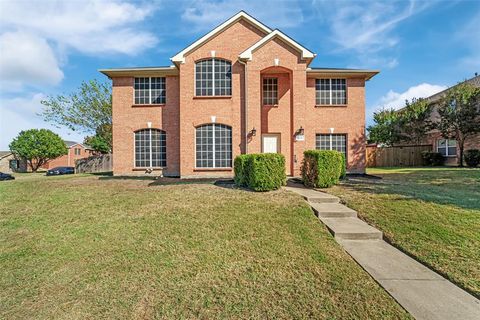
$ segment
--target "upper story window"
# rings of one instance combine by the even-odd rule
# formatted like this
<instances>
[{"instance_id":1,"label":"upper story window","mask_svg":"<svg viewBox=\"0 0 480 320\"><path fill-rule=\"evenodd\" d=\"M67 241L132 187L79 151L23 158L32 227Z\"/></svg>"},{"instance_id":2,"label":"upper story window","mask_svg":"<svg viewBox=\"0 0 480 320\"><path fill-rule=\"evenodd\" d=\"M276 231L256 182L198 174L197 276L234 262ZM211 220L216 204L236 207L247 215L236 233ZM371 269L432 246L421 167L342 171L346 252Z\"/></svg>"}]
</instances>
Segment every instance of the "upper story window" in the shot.
<instances>
[{"instance_id":1,"label":"upper story window","mask_svg":"<svg viewBox=\"0 0 480 320\"><path fill-rule=\"evenodd\" d=\"M77 155L81 155L81 149L79 148L75 148L74 150L74 154Z\"/></svg>"},{"instance_id":2,"label":"upper story window","mask_svg":"<svg viewBox=\"0 0 480 320\"><path fill-rule=\"evenodd\" d=\"M344 105L347 103L346 94L346 79L316 79L316 105Z\"/></svg>"},{"instance_id":3,"label":"upper story window","mask_svg":"<svg viewBox=\"0 0 480 320\"><path fill-rule=\"evenodd\" d=\"M449 157L456 156L457 153L456 140L446 139L439 139L437 142L437 152L443 155L444 156Z\"/></svg>"},{"instance_id":4,"label":"upper story window","mask_svg":"<svg viewBox=\"0 0 480 320\"><path fill-rule=\"evenodd\" d=\"M231 96L231 62L221 59L207 59L199 61L195 64L195 96Z\"/></svg>"},{"instance_id":5,"label":"upper story window","mask_svg":"<svg viewBox=\"0 0 480 320\"><path fill-rule=\"evenodd\" d=\"M135 91L135 104L165 104L166 100L166 84L165 77L140 77L135 79L134 87Z\"/></svg>"},{"instance_id":6,"label":"upper story window","mask_svg":"<svg viewBox=\"0 0 480 320\"><path fill-rule=\"evenodd\" d=\"M263 81L263 105L277 105L278 103L278 79L276 78L264 78Z\"/></svg>"}]
</instances>

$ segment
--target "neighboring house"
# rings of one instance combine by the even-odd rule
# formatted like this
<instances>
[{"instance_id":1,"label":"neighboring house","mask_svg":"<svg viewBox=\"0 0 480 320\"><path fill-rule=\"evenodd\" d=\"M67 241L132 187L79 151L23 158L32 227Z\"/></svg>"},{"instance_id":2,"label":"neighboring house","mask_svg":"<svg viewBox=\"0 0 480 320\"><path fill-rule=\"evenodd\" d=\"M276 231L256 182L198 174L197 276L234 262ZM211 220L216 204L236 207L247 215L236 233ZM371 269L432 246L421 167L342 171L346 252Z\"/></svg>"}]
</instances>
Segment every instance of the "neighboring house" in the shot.
<instances>
[{"instance_id":1,"label":"neighboring house","mask_svg":"<svg viewBox=\"0 0 480 320\"><path fill-rule=\"evenodd\" d=\"M64 141L68 149L68 153L55 159L51 160L46 164L42 168L47 170L55 167L64 166L68 166L75 167L75 160L86 158L94 154L94 151L90 147L83 144L72 141Z\"/></svg>"},{"instance_id":2,"label":"neighboring house","mask_svg":"<svg viewBox=\"0 0 480 320\"><path fill-rule=\"evenodd\" d=\"M447 165L454 165L458 164L459 151L456 140L452 139L445 139L438 130L431 130L425 138L424 143L432 145L434 151L438 152L445 156ZM427 98L433 105L430 121L437 122L439 118L438 109L438 103L442 98L452 87ZM478 134L466 139L464 147L464 150L475 149L480 149L480 134ZM476 75L476 76L465 81L465 82L480 88L480 76Z\"/></svg>"},{"instance_id":3,"label":"neighboring house","mask_svg":"<svg viewBox=\"0 0 480 320\"><path fill-rule=\"evenodd\" d=\"M17 159L12 152L8 151L0 151L0 172L6 173L21 172L26 172L27 170L27 163L26 161Z\"/></svg>"},{"instance_id":4,"label":"neighboring house","mask_svg":"<svg viewBox=\"0 0 480 320\"><path fill-rule=\"evenodd\" d=\"M168 67L149 67L106 69L98 70L112 79L113 127L113 171L115 175L127 175L155 171L170 176L192 177L207 176L231 176L234 157L246 153L277 152L285 154L287 175L299 175L304 151L310 149L331 149L346 153L348 171L362 173L365 169L365 82L379 72L374 70L323 68L308 67L317 55L277 29L273 30L243 11L235 15L171 58L173 65Z\"/></svg>"}]
</instances>

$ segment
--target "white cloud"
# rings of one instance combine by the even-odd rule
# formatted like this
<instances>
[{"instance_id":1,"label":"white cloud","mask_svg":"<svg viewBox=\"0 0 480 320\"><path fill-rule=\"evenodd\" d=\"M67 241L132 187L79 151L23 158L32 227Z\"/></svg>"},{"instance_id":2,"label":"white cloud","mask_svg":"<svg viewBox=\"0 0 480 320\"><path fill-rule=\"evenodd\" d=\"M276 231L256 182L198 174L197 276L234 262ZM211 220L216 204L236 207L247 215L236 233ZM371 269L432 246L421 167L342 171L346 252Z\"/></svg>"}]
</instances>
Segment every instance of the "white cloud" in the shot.
<instances>
[{"instance_id":1,"label":"white cloud","mask_svg":"<svg viewBox=\"0 0 480 320\"><path fill-rule=\"evenodd\" d=\"M114 0L91 0L89 1L45 1L41 2L13 1L3 1L0 6L2 13L2 27L20 29L73 48L84 53L112 52L117 53L133 54L155 45L157 40L154 35L139 28L132 30L132 26L153 14L154 8L148 5L128 3Z\"/></svg>"},{"instance_id":2,"label":"white cloud","mask_svg":"<svg viewBox=\"0 0 480 320\"><path fill-rule=\"evenodd\" d=\"M0 62L0 82L3 89L10 91L17 91L21 89L25 82L35 85L56 85L62 80L64 76L62 71L61 71L54 53L44 38L22 32L7 32L0 35L0 51L1 55Z\"/></svg>"},{"instance_id":3,"label":"white cloud","mask_svg":"<svg viewBox=\"0 0 480 320\"><path fill-rule=\"evenodd\" d=\"M466 46L469 53L460 59L460 64L469 70L480 71L480 31L480 11L469 20L466 23L456 34L455 39L462 44Z\"/></svg>"},{"instance_id":4,"label":"white cloud","mask_svg":"<svg viewBox=\"0 0 480 320\"><path fill-rule=\"evenodd\" d=\"M87 54L121 54L134 55L154 46L158 43L157 37L150 32L143 30L140 23L154 12L154 8L148 4L138 3L129 3L113 0L92 0L88 1L0 1L0 10L1 14L0 25L2 32L0 36L0 60L2 91L19 91L29 86L44 87L58 84L63 78L63 73L60 68L72 50Z\"/></svg>"},{"instance_id":5,"label":"white cloud","mask_svg":"<svg viewBox=\"0 0 480 320\"><path fill-rule=\"evenodd\" d=\"M385 95L381 97L375 109L378 109L384 107L390 108L399 109L405 106L405 101L414 98L425 98L442 91L448 88L446 87L448 86L430 84L428 83L423 83L409 88L405 91L401 93L396 92L391 90Z\"/></svg>"},{"instance_id":6,"label":"white cloud","mask_svg":"<svg viewBox=\"0 0 480 320\"><path fill-rule=\"evenodd\" d=\"M297 1L277 1L273 0L253 1L240 0L236 1L224 1L218 2L206 0L195 1L192 6L186 7L182 14L182 19L194 27L194 31L211 29L212 27L221 23L241 10L244 10L268 25L271 24L271 28L286 28L298 26L303 23L304 19L301 9Z\"/></svg>"},{"instance_id":7,"label":"white cloud","mask_svg":"<svg viewBox=\"0 0 480 320\"><path fill-rule=\"evenodd\" d=\"M59 134L62 138L82 142L84 137L80 133L73 132L65 128L60 129L44 122L42 118L36 114L41 111L41 107L40 101L45 98L45 95L41 93L35 93L28 97L2 98L0 100L0 150L8 150L9 143L17 136L20 131L35 128L47 128Z\"/></svg>"}]
</instances>

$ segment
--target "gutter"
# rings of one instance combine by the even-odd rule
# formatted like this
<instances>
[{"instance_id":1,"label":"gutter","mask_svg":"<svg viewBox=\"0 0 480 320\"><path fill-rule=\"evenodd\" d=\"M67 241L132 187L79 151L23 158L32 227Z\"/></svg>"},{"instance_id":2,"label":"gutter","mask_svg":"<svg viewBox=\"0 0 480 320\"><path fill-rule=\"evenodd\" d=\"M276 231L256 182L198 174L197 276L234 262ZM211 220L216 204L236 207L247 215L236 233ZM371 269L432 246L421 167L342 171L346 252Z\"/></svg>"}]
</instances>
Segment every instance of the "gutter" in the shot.
<instances>
[{"instance_id":1,"label":"gutter","mask_svg":"<svg viewBox=\"0 0 480 320\"><path fill-rule=\"evenodd\" d=\"M239 63L243 64L245 69L244 76L244 102L245 106L244 115L245 119L244 121L245 131L244 135L245 141L245 154L248 154L248 84L247 86L248 80L248 67L247 63L239 59L238 58Z\"/></svg>"}]
</instances>

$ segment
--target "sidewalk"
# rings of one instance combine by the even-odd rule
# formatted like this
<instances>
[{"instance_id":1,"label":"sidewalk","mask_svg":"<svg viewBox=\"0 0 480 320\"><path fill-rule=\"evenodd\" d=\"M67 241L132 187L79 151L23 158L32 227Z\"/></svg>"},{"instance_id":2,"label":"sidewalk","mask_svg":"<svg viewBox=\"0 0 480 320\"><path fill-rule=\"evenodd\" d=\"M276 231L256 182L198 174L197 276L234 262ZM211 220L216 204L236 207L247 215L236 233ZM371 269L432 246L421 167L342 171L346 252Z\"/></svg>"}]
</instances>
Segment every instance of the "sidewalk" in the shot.
<instances>
[{"instance_id":1,"label":"sidewalk","mask_svg":"<svg viewBox=\"0 0 480 320\"><path fill-rule=\"evenodd\" d=\"M339 203L338 197L314 190L305 188L301 184L289 184L285 189L299 194L305 198L319 218L327 227L337 241L390 295L416 319L449 319L476 320L480 319L480 301L441 276L382 240L382 232L359 219L355 211Z\"/></svg>"}]
</instances>

